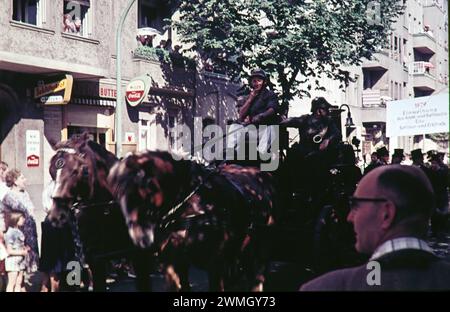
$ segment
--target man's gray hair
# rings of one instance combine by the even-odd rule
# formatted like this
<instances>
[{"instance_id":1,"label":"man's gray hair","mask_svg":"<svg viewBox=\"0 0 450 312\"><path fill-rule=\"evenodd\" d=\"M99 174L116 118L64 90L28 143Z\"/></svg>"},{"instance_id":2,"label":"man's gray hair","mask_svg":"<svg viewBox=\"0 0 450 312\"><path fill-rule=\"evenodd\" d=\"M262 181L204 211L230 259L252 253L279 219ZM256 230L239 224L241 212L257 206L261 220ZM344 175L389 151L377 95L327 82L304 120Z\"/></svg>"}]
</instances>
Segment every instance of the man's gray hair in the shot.
<instances>
[{"instance_id":1,"label":"man's gray hair","mask_svg":"<svg viewBox=\"0 0 450 312\"><path fill-rule=\"evenodd\" d=\"M411 217L421 217L426 223L435 207L435 197L431 183L423 171L419 168L413 166L395 165L390 165L382 168L382 171L378 177L378 184L383 195L394 203L397 209L396 214L396 222Z\"/></svg>"}]
</instances>

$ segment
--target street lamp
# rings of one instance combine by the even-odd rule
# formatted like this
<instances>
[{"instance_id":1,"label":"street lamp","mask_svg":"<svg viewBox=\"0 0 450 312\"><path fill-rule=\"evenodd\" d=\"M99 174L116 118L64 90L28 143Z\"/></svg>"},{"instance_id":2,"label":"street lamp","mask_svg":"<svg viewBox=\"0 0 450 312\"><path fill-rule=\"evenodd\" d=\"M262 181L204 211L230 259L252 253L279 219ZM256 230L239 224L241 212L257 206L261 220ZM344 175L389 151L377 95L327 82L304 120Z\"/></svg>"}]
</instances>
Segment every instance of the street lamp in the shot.
<instances>
[{"instance_id":1,"label":"street lamp","mask_svg":"<svg viewBox=\"0 0 450 312\"><path fill-rule=\"evenodd\" d=\"M355 128L355 124L353 122L351 115L350 107L346 104L342 104L339 108L339 109L342 113L343 110L344 112L343 107L347 108L347 114L345 126L346 130L346 135L348 141L348 136L351 134L350 129ZM352 145L354 145L356 149L354 150L356 154L356 157L359 158L359 152L362 151L358 148L361 142L356 136L351 140Z\"/></svg>"},{"instance_id":2,"label":"street lamp","mask_svg":"<svg viewBox=\"0 0 450 312\"><path fill-rule=\"evenodd\" d=\"M121 42L122 32L125 20L131 8L136 1L137 0L130 0L125 10L122 14L117 27L116 34L116 82L117 96L116 100L115 123L115 131L116 151L116 155L119 159L122 154L122 99L121 72L121 63L122 59L121 52Z\"/></svg>"},{"instance_id":3,"label":"street lamp","mask_svg":"<svg viewBox=\"0 0 450 312\"><path fill-rule=\"evenodd\" d=\"M342 111L343 111L342 107L346 107L347 109L347 116L345 126L347 128L353 127L355 126L352 119L351 114L350 107L346 104L342 104L339 109Z\"/></svg>"}]
</instances>

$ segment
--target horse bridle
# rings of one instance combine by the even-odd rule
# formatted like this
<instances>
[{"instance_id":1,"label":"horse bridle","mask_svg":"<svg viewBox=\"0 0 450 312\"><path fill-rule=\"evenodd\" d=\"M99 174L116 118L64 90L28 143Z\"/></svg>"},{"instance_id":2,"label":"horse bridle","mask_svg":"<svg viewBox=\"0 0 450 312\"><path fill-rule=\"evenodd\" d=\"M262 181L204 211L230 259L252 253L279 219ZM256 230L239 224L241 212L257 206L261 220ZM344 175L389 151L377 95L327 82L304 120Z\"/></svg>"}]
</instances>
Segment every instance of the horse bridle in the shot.
<instances>
[{"instance_id":1,"label":"horse bridle","mask_svg":"<svg viewBox=\"0 0 450 312\"><path fill-rule=\"evenodd\" d=\"M118 204L112 200L111 201L96 203L88 204L82 201L80 197L74 200L76 198L67 198L75 201L69 209L75 216L80 210L85 208L92 207L101 206L108 207L108 210L105 209L104 214L106 215L110 213L109 207L111 207ZM80 158L85 159L85 154L79 152L73 148L60 148L56 150L56 153L61 152L79 156ZM55 161L55 166L57 170L62 169L65 165L65 160L61 157ZM87 175L89 172L85 173L85 167L83 167L83 175Z\"/></svg>"}]
</instances>

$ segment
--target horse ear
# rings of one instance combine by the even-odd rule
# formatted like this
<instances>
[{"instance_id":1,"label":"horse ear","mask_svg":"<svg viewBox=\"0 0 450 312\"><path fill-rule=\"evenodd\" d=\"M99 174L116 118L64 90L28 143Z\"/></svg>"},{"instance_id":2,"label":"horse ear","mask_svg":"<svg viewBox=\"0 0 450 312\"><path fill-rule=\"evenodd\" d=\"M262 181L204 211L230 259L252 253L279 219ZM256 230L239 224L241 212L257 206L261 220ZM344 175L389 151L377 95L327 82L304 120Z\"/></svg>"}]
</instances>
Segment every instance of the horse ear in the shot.
<instances>
[{"instance_id":1,"label":"horse ear","mask_svg":"<svg viewBox=\"0 0 450 312\"><path fill-rule=\"evenodd\" d=\"M114 165L117 160L117 159L114 154L113 154L105 149L105 148L94 141L91 140L87 142L88 147L95 153L101 157L106 163L106 165L110 168Z\"/></svg>"},{"instance_id":2,"label":"horse ear","mask_svg":"<svg viewBox=\"0 0 450 312\"><path fill-rule=\"evenodd\" d=\"M57 151L58 147L57 149L57 143L59 143L52 139L49 139L48 142L51 147L54 151Z\"/></svg>"}]
</instances>

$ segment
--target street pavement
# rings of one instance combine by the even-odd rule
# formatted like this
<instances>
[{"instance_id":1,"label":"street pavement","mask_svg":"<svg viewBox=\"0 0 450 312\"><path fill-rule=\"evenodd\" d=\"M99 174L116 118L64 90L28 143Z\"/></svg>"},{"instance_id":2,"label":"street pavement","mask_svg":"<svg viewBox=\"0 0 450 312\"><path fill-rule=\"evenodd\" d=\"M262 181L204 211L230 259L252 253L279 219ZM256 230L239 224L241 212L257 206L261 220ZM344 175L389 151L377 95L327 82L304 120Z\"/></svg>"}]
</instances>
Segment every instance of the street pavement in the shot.
<instances>
[{"instance_id":1,"label":"street pavement","mask_svg":"<svg viewBox=\"0 0 450 312\"><path fill-rule=\"evenodd\" d=\"M268 275L265 286L265 291L296 291L301 284L313 277L312 272L305 266L297 263L286 261L273 261L269 263ZM136 292L135 279L132 275L122 274L112 274L107 280L107 292ZM446 230L437 237L429 237L428 242L431 247L437 255L450 261L450 220L448 220ZM209 290L208 279L206 272L191 266L189 273L191 288L193 292L203 292ZM163 273L156 271L151 274L152 288L154 292L162 292L167 291ZM26 285L27 290L31 292L39 292L42 279L42 274L38 272L31 277ZM76 289L68 289L68 291L88 291L86 287L84 290Z\"/></svg>"},{"instance_id":2,"label":"street pavement","mask_svg":"<svg viewBox=\"0 0 450 312\"><path fill-rule=\"evenodd\" d=\"M296 291L300 285L312 277L312 273L306 268L295 263L289 262L278 261L269 263L269 272L265 288L266 291ZM437 255L450 261L450 220L448 220L446 229L442 234L437 237L430 237L428 241L431 247ZM191 286L193 292L208 291L208 280L206 272L195 268L191 268L189 273ZM116 280L108 285L108 292L124 292L135 291L134 279L129 277L125 277ZM154 291L158 292L165 291L164 276L159 272L155 272L151 276Z\"/></svg>"}]
</instances>

